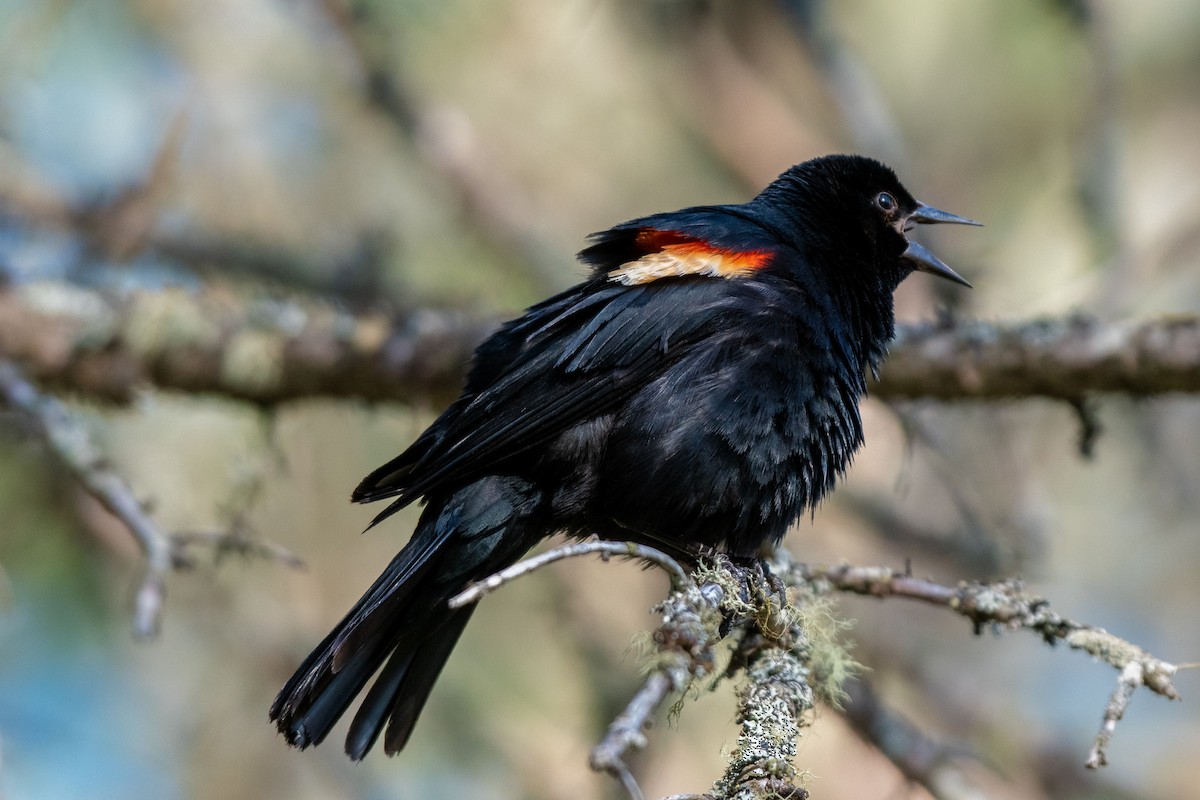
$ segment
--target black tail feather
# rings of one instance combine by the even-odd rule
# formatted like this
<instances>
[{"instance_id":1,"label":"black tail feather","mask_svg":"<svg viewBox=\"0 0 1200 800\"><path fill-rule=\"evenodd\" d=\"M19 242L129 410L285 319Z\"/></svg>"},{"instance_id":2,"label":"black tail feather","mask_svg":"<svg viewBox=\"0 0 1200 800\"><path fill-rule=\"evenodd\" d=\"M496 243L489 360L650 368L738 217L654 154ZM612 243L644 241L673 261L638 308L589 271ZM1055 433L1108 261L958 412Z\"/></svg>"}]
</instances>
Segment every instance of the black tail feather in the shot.
<instances>
[{"instance_id":1,"label":"black tail feather","mask_svg":"<svg viewBox=\"0 0 1200 800\"><path fill-rule=\"evenodd\" d=\"M382 672L367 694L362 704L356 713L346 738L345 751L354 760L361 760L374 744L382 730L407 672L417 655L415 650L402 651L398 650L393 652Z\"/></svg>"},{"instance_id":2,"label":"black tail feather","mask_svg":"<svg viewBox=\"0 0 1200 800\"><path fill-rule=\"evenodd\" d=\"M302 749L310 745L316 746L322 742L353 700L377 669L382 657L365 649L336 673L332 673L330 679L312 698L310 705L285 725L285 712L272 710L272 717L278 720L280 730L287 736L290 743Z\"/></svg>"},{"instance_id":3,"label":"black tail feather","mask_svg":"<svg viewBox=\"0 0 1200 800\"><path fill-rule=\"evenodd\" d=\"M385 753L393 755L404 749L436 680L449 657L474 609L470 608L459 613L431 640L424 644L413 659L404 677L403 684L395 695L385 738Z\"/></svg>"},{"instance_id":4,"label":"black tail feather","mask_svg":"<svg viewBox=\"0 0 1200 800\"><path fill-rule=\"evenodd\" d=\"M357 761L369 751L386 725L385 750L392 755L404 747L436 680L474 609L451 610L447 601L467 583L511 564L536 540L525 537L526 527L538 505L539 494L517 478L489 477L426 507L413 537L353 608L309 655L281 690L270 710L270 717L292 745L300 748L320 744L374 674L380 673L355 715L346 742L346 752Z\"/></svg>"},{"instance_id":5,"label":"black tail feather","mask_svg":"<svg viewBox=\"0 0 1200 800\"><path fill-rule=\"evenodd\" d=\"M391 756L403 749L436 681L472 613L473 607L456 612L435 631L426 633L415 648L395 650L354 716L346 741L346 752L353 760L361 759L373 745L387 723L385 750Z\"/></svg>"}]
</instances>

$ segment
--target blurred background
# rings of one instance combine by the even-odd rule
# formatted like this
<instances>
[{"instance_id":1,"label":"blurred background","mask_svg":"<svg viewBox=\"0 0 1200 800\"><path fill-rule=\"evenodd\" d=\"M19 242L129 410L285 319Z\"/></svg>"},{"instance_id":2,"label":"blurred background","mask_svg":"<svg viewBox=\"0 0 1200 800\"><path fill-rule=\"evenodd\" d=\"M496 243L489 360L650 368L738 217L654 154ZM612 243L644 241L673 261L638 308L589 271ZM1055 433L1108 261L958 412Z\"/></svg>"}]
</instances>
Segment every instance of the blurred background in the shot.
<instances>
[{"instance_id":1,"label":"blurred background","mask_svg":"<svg viewBox=\"0 0 1200 800\"><path fill-rule=\"evenodd\" d=\"M110 294L212 286L236 296L320 295L350 311L455 308L481 316L510 314L583 276L573 257L587 233L654 211L747 199L789 165L825 152L860 151L890 162L917 197L988 226L937 232L936 252L976 285L970 293L915 277L898 294L898 317L911 322L944 313L1004 321L1084 311L1111 320L1200 311L1200 6L1192 0L1014 0L1005 3L742 0L125 0L0 0L0 275L10 287L55 280ZM236 520L307 562L307 569L227 557L171 576L161 637L139 644L129 630L141 555L124 529L81 492L30 432L6 420L0 438L0 798L617 798L616 783L587 770L587 752L640 682L631 643L666 590L664 578L625 563L569 562L507 587L485 602L442 676L408 751L351 765L335 741L303 754L288 749L267 722L267 707L291 670L374 578L411 531L412 512L359 537L375 510L346 502L356 480L406 446L445 402L365 405L317 399L264 408L220 398L148 391L126 407L64 397L168 530L221 530ZM1034 400L1005 404L867 403L867 443L840 491L786 540L800 560L898 565L944 581L1021 575L1064 615L1105 627L1172 661L1200 660L1200 402L1189 396L1136 401L1109 395L1094 405L1103 428L1091 459L1080 456L1078 415L1060 404ZM1182 704L1140 693L1116 734L1109 769L1089 774L1082 766L1115 678L1111 668L1024 634L975 636L962 618L911 604L844 599L856 653L884 701L955 752L964 777L981 798L1200 798L1200 679L1181 672ZM634 766L648 797L707 790L737 736L730 685L719 686L655 729ZM800 745L814 798L928 798L827 708Z\"/></svg>"}]
</instances>

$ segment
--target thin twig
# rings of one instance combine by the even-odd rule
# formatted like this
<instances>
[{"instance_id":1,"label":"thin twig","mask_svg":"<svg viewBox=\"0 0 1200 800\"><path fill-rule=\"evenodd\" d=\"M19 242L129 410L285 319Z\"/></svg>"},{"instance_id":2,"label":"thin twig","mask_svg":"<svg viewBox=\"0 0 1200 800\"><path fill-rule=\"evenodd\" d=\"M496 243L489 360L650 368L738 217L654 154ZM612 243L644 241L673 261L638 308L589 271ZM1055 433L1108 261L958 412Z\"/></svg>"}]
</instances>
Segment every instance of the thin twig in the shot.
<instances>
[{"instance_id":1,"label":"thin twig","mask_svg":"<svg viewBox=\"0 0 1200 800\"><path fill-rule=\"evenodd\" d=\"M190 531L176 532L170 536L177 562L191 563L189 551L195 545L206 545L212 548L216 562L228 555L234 555L249 558L258 558L294 569L306 569L306 564L300 557L279 544L261 539L248 534L241 523L237 521L227 531Z\"/></svg>"},{"instance_id":2,"label":"thin twig","mask_svg":"<svg viewBox=\"0 0 1200 800\"><path fill-rule=\"evenodd\" d=\"M890 163L902 163L907 160L899 125L886 100L887 96L859 57L835 31L829 18L832 4L807 0L783 0L779 4L798 39L806 49L826 86L826 93L840 113L843 130L853 143L857 152L869 152Z\"/></svg>"},{"instance_id":3,"label":"thin twig","mask_svg":"<svg viewBox=\"0 0 1200 800\"><path fill-rule=\"evenodd\" d=\"M133 631L137 639L148 640L155 638L160 630L166 595L166 577L170 571L192 566L189 547L202 543L210 544L219 558L225 552L260 557L295 568L305 566L299 558L280 546L248 536L241 521L236 519L228 532L190 532L171 534L162 529L147 511L130 486L109 464L82 424L53 396L41 393L24 376L19 368L8 361L0 360L0 393L7 405L23 417L85 491L125 525L146 557L134 598Z\"/></svg>"},{"instance_id":4,"label":"thin twig","mask_svg":"<svg viewBox=\"0 0 1200 800\"><path fill-rule=\"evenodd\" d=\"M689 581L687 574L674 558L655 548L630 542L618 542L598 540L569 544L521 561L482 580L473 583L449 600L449 607L458 608L473 603L507 583L549 564L568 558L601 553L603 557L620 556L643 559L664 569L671 578L673 588L677 590Z\"/></svg>"},{"instance_id":5,"label":"thin twig","mask_svg":"<svg viewBox=\"0 0 1200 800\"><path fill-rule=\"evenodd\" d=\"M646 747L645 730L667 697L673 693L683 693L696 680L711 674L714 664L714 645L721 637L719 622L724 615L714 613L726 596L725 588L711 582L699 587L688 575L677 576L672 572L673 588L668 596L656 609L663 621L653 637L658 648L653 668L641 688L609 726L604 737L592 750L589 761L593 770L605 772L618 779L632 800L643 800L643 794L626 762L629 753Z\"/></svg>"},{"instance_id":6,"label":"thin twig","mask_svg":"<svg viewBox=\"0 0 1200 800\"><path fill-rule=\"evenodd\" d=\"M1136 689L1145 683L1142 664L1131 660L1121 672L1115 689L1106 707L1101 726L1085 764L1090 769L1096 769L1108 765L1107 748L1115 731L1116 723L1121 720Z\"/></svg>"},{"instance_id":7,"label":"thin twig","mask_svg":"<svg viewBox=\"0 0 1200 800\"><path fill-rule=\"evenodd\" d=\"M591 751L589 762L593 770L606 772L617 778L633 800L643 800L643 794L623 758L631 751L643 749L647 743L644 731L649 719L654 715L673 689L673 682L666 672L656 671L648 676L643 685L619 715L610 724L604 737Z\"/></svg>"}]
</instances>

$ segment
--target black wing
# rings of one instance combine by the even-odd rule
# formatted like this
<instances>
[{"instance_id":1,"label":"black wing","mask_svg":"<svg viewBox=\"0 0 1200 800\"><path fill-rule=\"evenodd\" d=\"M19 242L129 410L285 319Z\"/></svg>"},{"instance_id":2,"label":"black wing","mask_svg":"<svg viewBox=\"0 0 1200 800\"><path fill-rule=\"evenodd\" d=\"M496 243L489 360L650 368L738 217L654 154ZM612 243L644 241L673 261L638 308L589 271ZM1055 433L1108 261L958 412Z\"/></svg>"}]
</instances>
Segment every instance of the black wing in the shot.
<instances>
[{"instance_id":1,"label":"black wing","mask_svg":"<svg viewBox=\"0 0 1200 800\"><path fill-rule=\"evenodd\" d=\"M352 497L362 503L392 497L397 499L375 519L375 523L421 496L461 484L488 473L502 462L545 443L569 428L613 410L711 332L719 331L735 304L726 279L682 277L628 287L597 279L580 285L537 306L504 327L478 348L464 394L405 452L366 477Z\"/></svg>"}]
</instances>

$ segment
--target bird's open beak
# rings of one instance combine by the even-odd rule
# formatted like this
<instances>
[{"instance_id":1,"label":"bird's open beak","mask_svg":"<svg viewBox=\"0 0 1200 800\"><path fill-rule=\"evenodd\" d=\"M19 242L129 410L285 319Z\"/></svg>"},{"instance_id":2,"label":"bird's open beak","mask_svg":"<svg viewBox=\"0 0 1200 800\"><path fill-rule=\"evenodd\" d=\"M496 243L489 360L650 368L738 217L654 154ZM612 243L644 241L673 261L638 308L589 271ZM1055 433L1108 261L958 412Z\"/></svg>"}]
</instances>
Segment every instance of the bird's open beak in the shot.
<instances>
[{"instance_id":1,"label":"bird's open beak","mask_svg":"<svg viewBox=\"0 0 1200 800\"><path fill-rule=\"evenodd\" d=\"M942 277L970 288L971 284L926 248L915 241L909 241L908 245L901 257L913 263L916 270ZM931 224L944 223L980 226L979 222L925 205L921 204L905 219L904 230L909 230L916 224Z\"/></svg>"},{"instance_id":2,"label":"bird's open beak","mask_svg":"<svg viewBox=\"0 0 1200 800\"><path fill-rule=\"evenodd\" d=\"M979 222L922 204L906 217L908 222L919 224L935 224L939 223L962 224L974 226L983 226Z\"/></svg>"}]
</instances>

